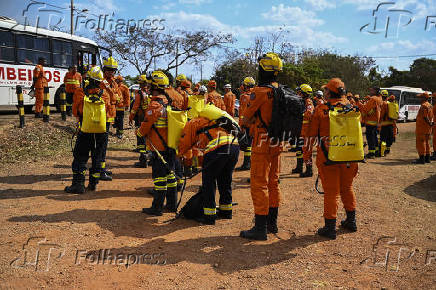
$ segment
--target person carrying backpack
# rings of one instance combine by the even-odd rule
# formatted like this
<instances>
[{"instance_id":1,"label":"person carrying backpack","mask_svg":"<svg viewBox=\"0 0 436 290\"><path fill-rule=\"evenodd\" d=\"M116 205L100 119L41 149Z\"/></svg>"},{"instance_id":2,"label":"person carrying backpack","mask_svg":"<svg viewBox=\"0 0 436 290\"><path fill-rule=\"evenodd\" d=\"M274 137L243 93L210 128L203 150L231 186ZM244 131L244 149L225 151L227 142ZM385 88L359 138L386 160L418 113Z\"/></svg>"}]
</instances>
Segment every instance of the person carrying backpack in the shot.
<instances>
[{"instance_id":1,"label":"person carrying backpack","mask_svg":"<svg viewBox=\"0 0 436 290\"><path fill-rule=\"evenodd\" d=\"M220 122L203 117L198 117L189 121L183 130L178 149L178 156L184 156L185 166L185 176L192 165L192 151L193 147L202 150L204 154L203 159L202 186L203 215L196 220L200 222L209 225L214 225L217 218L228 219L232 219L232 188L231 186L234 169L238 160L239 150L237 139L220 126ZM218 211L216 210L215 195L217 185L220 194Z\"/></svg>"},{"instance_id":2,"label":"person carrying backpack","mask_svg":"<svg viewBox=\"0 0 436 290\"><path fill-rule=\"evenodd\" d=\"M381 108L380 121L381 121L380 138L380 144L379 148L380 156L383 157L390 153L390 149L393 143L394 133L394 119L390 118L389 113L389 106L390 101L388 100L389 94L387 90L382 90L381 93L383 101L383 104Z\"/></svg>"},{"instance_id":3,"label":"person carrying backpack","mask_svg":"<svg viewBox=\"0 0 436 290\"><path fill-rule=\"evenodd\" d=\"M346 210L347 219L341 222L341 226L350 231L357 231L356 220L355 222L356 199L353 189L353 181L358 171L358 166L357 162L343 162L337 163L329 160L329 146L332 148L336 136L330 135L331 125L329 112L334 108L343 108L348 105L351 106L345 96L345 84L338 78L332 78L325 87L325 95L328 102L317 107L312 118L308 136L313 140L318 137L318 142L316 163L321 181L324 191L324 212L325 226L319 229L317 233L322 236L332 239L336 239L337 198L339 194ZM360 129L360 113L355 120ZM307 160L311 155L312 145L308 153L304 156ZM360 145L361 155L363 160L363 144ZM360 139L362 137L359 131ZM314 141L309 144L313 145Z\"/></svg>"},{"instance_id":4,"label":"person carrying backpack","mask_svg":"<svg viewBox=\"0 0 436 290\"><path fill-rule=\"evenodd\" d=\"M280 155L282 151L282 146L269 138L267 129L272 119L274 92L274 88L278 88L277 77L283 66L282 61L278 55L270 52L262 56L258 59L259 65L259 85L254 88L250 96L249 106L244 110L244 117L242 122L242 126L249 127L254 123L251 162L250 178L251 182L251 194L253 202L255 215L255 224L253 228L245 231L241 231L240 236L247 239L260 240L267 240L267 233L277 233L277 223L278 209L280 202L279 174L280 166Z\"/></svg>"},{"instance_id":5,"label":"person carrying backpack","mask_svg":"<svg viewBox=\"0 0 436 290\"><path fill-rule=\"evenodd\" d=\"M70 193L81 194L85 192L85 184L86 165L89 158L89 154L91 151L92 165L90 169L89 184L87 188L88 191L94 191L99 180L102 169L100 159L103 153L106 134L106 112L111 105L109 95L104 90L99 88L101 80L103 81L103 73L99 67L95 65L88 73L89 84L85 89L79 88L74 92L72 112L78 119L80 123L80 130L78 133L73 153L74 158L72 164L73 178L71 186L65 187L65 192Z\"/></svg>"},{"instance_id":6,"label":"person carrying backpack","mask_svg":"<svg viewBox=\"0 0 436 290\"><path fill-rule=\"evenodd\" d=\"M177 194L177 181L175 175L175 161L176 153L174 149L168 147L168 131L167 108L170 104L171 100L165 92L169 85L169 79L162 71L154 71L151 75L151 100L146 110L144 119L140 127L137 131L137 136L142 137L146 136L147 147L153 149L152 166L152 174L154 185L152 206L149 208L143 208L142 212L154 216L162 216L165 198L167 202L165 207L172 212L176 212Z\"/></svg>"}]
</instances>

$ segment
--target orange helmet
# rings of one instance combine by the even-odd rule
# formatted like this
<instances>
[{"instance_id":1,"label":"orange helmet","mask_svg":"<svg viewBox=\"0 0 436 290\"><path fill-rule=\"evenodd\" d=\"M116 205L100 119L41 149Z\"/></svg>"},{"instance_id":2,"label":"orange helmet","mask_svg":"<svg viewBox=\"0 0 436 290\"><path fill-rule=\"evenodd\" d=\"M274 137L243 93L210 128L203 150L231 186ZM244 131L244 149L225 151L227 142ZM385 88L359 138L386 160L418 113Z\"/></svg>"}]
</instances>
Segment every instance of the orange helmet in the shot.
<instances>
[{"instance_id":1,"label":"orange helmet","mask_svg":"<svg viewBox=\"0 0 436 290\"><path fill-rule=\"evenodd\" d=\"M418 95L418 97L425 97L423 98L428 99L430 97L428 93L426 92L423 93Z\"/></svg>"},{"instance_id":2,"label":"orange helmet","mask_svg":"<svg viewBox=\"0 0 436 290\"><path fill-rule=\"evenodd\" d=\"M345 93L345 84L338 78L332 78L327 84L325 87L326 88L332 92L337 94L342 95Z\"/></svg>"},{"instance_id":3,"label":"orange helmet","mask_svg":"<svg viewBox=\"0 0 436 290\"><path fill-rule=\"evenodd\" d=\"M215 80L210 80L208 83L208 87L212 88L216 88L217 86L217 85Z\"/></svg>"}]
</instances>

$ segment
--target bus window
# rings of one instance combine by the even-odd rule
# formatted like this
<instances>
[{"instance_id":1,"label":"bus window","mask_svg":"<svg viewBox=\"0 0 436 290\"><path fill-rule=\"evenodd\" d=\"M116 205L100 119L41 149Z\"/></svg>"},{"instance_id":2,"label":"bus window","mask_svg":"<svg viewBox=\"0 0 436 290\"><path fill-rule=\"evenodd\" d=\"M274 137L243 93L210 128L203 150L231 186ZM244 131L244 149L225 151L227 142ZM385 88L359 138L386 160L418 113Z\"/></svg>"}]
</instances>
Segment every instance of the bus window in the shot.
<instances>
[{"instance_id":1,"label":"bus window","mask_svg":"<svg viewBox=\"0 0 436 290\"><path fill-rule=\"evenodd\" d=\"M48 66L51 66L51 56L49 50L49 38L40 38L27 35L17 35L17 40L18 48L17 50L18 62L24 64L37 64L39 57L44 57Z\"/></svg>"},{"instance_id":2,"label":"bus window","mask_svg":"<svg viewBox=\"0 0 436 290\"><path fill-rule=\"evenodd\" d=\"M55 40L54 39L52 43L53 51L53 65L59 67L65 67L67 68L72 65L72 44L69 42Z\"/></svg>"},{"instance_id":3,"label":"bus window","mask_svg":"<svg viewBox=\"0 0 436 290\"><path fill-rule=\"evenodd\" d=\"M0 31L0 61L9 62L13 62L15 61L14 50L14 38L12 33L8 31Z\"/></svg>"},{"instance_id":4,"label":"bus window","mask_svg":"<svg viewBox=\"0 0 436 290\"><path fill-rule=\"evenodd\" d=\"M403 92L402 95L402 102L400 105L400 106L409 105L420 105L421 103L420 99L417 97L417 93L409 92Z\"/></svg>"}]
</instances>

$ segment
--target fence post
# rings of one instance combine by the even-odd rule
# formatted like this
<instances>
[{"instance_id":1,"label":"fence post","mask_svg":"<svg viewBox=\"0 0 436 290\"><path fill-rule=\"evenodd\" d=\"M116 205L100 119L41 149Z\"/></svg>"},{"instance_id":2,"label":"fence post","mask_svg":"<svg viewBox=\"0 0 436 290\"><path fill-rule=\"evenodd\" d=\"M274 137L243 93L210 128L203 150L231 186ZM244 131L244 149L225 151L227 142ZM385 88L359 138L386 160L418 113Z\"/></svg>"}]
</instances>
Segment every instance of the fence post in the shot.
<instances>
[{"instance_id":1,"label":"fence post","mask_svg":"<svg viewBox=\"0 0 436 290\"><path fill-rule=\"evenodd\" d=\"M20 123L19 128L24 128L25 124L25 119L24 104L22 87L18 85L16 87L16 91L18 102L18 108Z\"/></svg>"},{"instance_id":2,"label":"fence post","mask_svg":"<svg viewBox=\"0 0 436 290\"><path fill-rule=\"evenodd\" d=\"M66 121L66 93L64 87L61 91L60 96L61 105L60 103L61 112L62 120L65 121Z\"/></svg>"},{"instance_id":3,"label":"fence post","mask_svg":"<svg viewBox=\"0 0 436 290\"><path fill-rule=\"evenodd\" d=\"M44 93L43 110L43 122L49 122L50 110L50 106L49 102L50 98L49 89L48 87L44 87Z\"/></svg>"}]
</instances>

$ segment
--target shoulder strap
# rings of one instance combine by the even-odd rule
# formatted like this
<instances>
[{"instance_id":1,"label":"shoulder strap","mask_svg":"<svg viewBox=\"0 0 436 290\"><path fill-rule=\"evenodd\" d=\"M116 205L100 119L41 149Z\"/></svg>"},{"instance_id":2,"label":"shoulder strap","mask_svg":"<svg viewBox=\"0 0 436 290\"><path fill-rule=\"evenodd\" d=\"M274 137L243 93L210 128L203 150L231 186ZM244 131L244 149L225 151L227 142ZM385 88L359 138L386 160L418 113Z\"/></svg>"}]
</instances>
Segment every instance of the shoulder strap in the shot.
<instances>
[{"instance_id":1,"label":"shoulder strap","mask_svg":"<svg viewBox=\"0 0 436 290\"><path fill-rule=\"evenodd\" d=\"M169 151L169 148L167 144L162 136L157 129L153 123L152 128L158 136L165 148L165 151Z\"/></svg>"}]
</instances>

